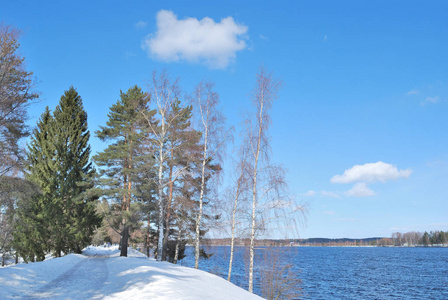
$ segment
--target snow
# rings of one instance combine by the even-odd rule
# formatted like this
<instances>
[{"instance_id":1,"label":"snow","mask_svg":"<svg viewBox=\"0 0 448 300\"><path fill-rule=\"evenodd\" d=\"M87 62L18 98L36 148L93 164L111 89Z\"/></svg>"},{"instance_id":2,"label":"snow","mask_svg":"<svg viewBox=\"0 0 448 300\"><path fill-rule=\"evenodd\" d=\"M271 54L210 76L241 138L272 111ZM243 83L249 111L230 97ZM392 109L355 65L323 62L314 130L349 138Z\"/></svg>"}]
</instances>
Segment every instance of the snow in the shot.
<instances>
[{"instance_id":1,"label":"snow","mask_svg":"<svg viewBox=\"0 0 448 300\"><path fill-rule=\"evenodd\" d=\"M219 277L203 271L163 262L158 262L133 249L129 249L127 257L120 257L117 245L109 248L88 246L82 254L72 254L62 257L35 263L14 265L0 269L0 299L160 299L241 299L248 300L263 299L258 296L250 293Z\"/></svg>"}]
</instances>

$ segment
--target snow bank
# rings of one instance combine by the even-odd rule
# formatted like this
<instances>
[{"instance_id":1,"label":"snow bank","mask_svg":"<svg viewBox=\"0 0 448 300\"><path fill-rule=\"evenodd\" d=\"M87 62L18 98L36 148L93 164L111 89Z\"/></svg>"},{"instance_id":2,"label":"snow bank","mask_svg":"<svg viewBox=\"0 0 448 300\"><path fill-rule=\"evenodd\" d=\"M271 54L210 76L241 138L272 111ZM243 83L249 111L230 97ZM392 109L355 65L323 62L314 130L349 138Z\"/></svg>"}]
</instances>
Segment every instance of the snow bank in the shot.
<instances>
[{"instance_id":1,"label":"snow bank","mask_svg":"<svg viewBox=\"0 0 448 300\"><path fill-rule=\"evenodd\" d=\"M27 294L30 290L34 290L54 280L69 270L72 266L85 259L85 256L78 254L72 254L60 258L47 260L40 262L26 264L24 263L4 268L0 268L0 299L11 298L20 298Z\"/></svg>"},{"instance_id":2,"label":"snow bank","mask_svg":"<svg viewBox=\"0 0 448 300\"><path fill-rule=\"evenodd\" d=\"M90 246L85 249L82 255L68 255L64 257L42 262L30 264L21 264L16 266L0 269L0 299L7 299L23 297L30 299L50 298L55 299L176 299L241 299L248 300L261 298L238 287L219 277L206 272L164 262L157 262L153 259L149 259L137 251L130 249L128 257L119 257L119 252L116 246L108 248Z\"/></svg>"}]
</instances>

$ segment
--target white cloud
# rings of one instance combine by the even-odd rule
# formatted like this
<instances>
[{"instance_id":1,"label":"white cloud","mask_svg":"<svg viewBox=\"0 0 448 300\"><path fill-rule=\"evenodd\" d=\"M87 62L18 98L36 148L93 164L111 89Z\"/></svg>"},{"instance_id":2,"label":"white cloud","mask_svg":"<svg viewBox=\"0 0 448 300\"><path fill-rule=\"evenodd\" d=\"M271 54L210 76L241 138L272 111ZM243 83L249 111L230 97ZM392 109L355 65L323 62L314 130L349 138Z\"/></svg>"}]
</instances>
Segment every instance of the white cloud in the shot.
<instances>
[{"instance_id":1,"label":"white cloud","mask_svg":"<svg viewBox=\"0 0 448 300\"><path fill-rule=\"evenodd\" d=\"M410 176L413 171L409 169L403 170L398 170L395 166L380 161L375 163L369 163L362 165L356 165L349 169L344 171L343 175L336 175L332 177L330 181L333 183L342 183L365 182L385 182L389 180L395 180L399 178L406 178Z\"/></svg>"},{"instance_id":2,"label":"white cloud","mask_svg":"<svg viewBox=\"0 0 448 300\"><path fill-rule=\"evenodd\" d=\"M134 24L134 25L136 29L142 29L146 27L147 25L147 23L143 21L140 21Z\"/></svg>"},{"instance_id":3,"label":"white cloud","mask_svg":"<svg viewBox=\"0 0 448 300\"><path fill-rule=\"evenodd\" d=\"M352 189L351 189L345 193L347 196L354 197L367 197L375 195L375 192L368 188L366 184L367 183L358 183L354 185Z\"/></svg>"},{"instance_id":4,"label":"white cloud","mask_svg":"<svg viewBox=\"0 0 448 300\"><path fill-rule=\"evenodd\" d=\"M303 195L307 197L311 196L315 196L316 194L316 192L312 190L310 190L304 194Z\"/></svg>"},{"instance_id":5,"label":"white cloud","mask_svg":"<svg viewBox=\"0 0 448 300\"><path fill-rule=\"evenodd\" d=\"M325 35L323 39L324 43L327 39L327 35Z\"/></svg>"},{"instance_id":6,"label":"white cloud","mask_svg":"<svg viewBox=\"0 0 448 300\"><path fill-rule=\"evenodd\" d=\"M237 24L232 17L223 18L219 24L210 18L206 17L201 20L194 18L187 18L179 21L176 16L172 11L162 10L157 13L156 21L157 25L157 33L148 35L144 40L142 47L153 57L162 61L171 62L183 61L204 63L213 68L225 68L232 61L236 58L236 52L246 48L245 40L248 27Z\"/></svg>"},{"instance_id":7,"label":"white cloud","mask_svg":"<svg viewBox=\"0 0 448 300\"><path fill-rule=\"evenodd\" d=\"M436 97L426 97L424 101L422 102L421 103L422 106L428 104L434 104L440 102L440 100L439 96L434 96Z\"/></svg>"},{"instance_id":8,"label":"white cloud","mask_svg":"<svg viewBox=\"0 0 448 300\"><path fill-rule=\"evenodd\" d=\"M334 211L324 211L323 214L328 215L334 215Z\"/></svg>"},{"instance_id":9,"label":"white cloud","mask_svg":"<svg viewBox=\"0 0 448 300\"><path fill-rule=\"evenodd\" d=\"M315 196L320 194L320 195L333 198L341 198L340 195L335 192L321 191L317 191L309 190L309 191L303 194L303 196L308 197L310 197Z\"/></svg>"},{"instance_id":10,"label":"white cloud","mask_svg":"<svg viewBox=\"0 0 448 300\"><path fill-rule=\"evenodd\" d=\"M333 192L321 191L320 193L324 196L330 197L333 198L341 198L337 193Z\"/></svg>"},{"instance_id":11,"label":"white cloud","mask_svg":"<svg viewBox=\"0 0 448 300\"><path fill-rule=\"evenodd\" d=\"M408 94L405 95L414 95L419 94L419 91L415 89L412 90L406 93Z\"/></svg>"}]
</instances>

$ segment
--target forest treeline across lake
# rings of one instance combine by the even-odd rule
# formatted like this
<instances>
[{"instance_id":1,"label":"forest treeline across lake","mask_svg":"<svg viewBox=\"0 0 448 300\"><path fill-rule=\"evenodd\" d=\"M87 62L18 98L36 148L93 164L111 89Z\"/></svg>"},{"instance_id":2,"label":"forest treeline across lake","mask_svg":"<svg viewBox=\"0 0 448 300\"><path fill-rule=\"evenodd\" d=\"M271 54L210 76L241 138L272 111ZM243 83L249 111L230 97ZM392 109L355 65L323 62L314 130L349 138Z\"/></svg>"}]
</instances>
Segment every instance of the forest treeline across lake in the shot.
<instances>
[{"instance_id":1,"label":"forest treeline across lake","mask_svg":"<svg viewBox=\"0 0 448 300\"><path fill-rule=\"evenodd\" d=\"M296 239L260 239L256 241L256 246L269 247L303 246L386 246L409 247L421 246L424 247L426 246L448 247L448 231L417 232L416 231L403 233L397 232L393 233L391 237L375 237L358 239L348 238L318 238ZM204 239L204 245L217 246L225 246L230 245L231 240L227 237L222 239ZM246 246L250 243L248 239L236 239L235 244L239 246Z\"/></svg>"}]
</instances>

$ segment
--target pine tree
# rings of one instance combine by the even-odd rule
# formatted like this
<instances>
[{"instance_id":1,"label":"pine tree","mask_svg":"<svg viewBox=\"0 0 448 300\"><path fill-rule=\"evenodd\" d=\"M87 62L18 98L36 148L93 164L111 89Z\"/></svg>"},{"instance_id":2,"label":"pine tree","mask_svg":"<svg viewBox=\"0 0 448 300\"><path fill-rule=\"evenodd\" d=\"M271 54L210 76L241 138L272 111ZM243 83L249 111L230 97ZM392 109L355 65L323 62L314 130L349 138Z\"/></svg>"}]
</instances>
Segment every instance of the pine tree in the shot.
<instances>
[{"instance_id":1,"label":"pine tree","mask_svg":"<svg viewBox=\"0 0 448 300\"><path fill-rule=\"evenodd\" d=\"M121 256L127 256L127 249L133 215L131 207L136 191L137 174L142 171L140 167L143 165L151 164L150 158L141 155L141 141L143 137L144 131L142 116L140 112L144 110L150 115L155 113L146 110L146 106L149 99L148 95L141 90L138 86L134 86L125 93L120 92L120 100L110 108L109 119L105 127L100 127L100 130L95 132L97 137L104 141L114 141L104 151L97 154L94 158L95 162L101 168L101 178L100 182L107 197L115 202L112 206L115 215L119 220L115 219L116 230L119 230L122 237L121 242Z\"/></svg>"}]
</instances>

